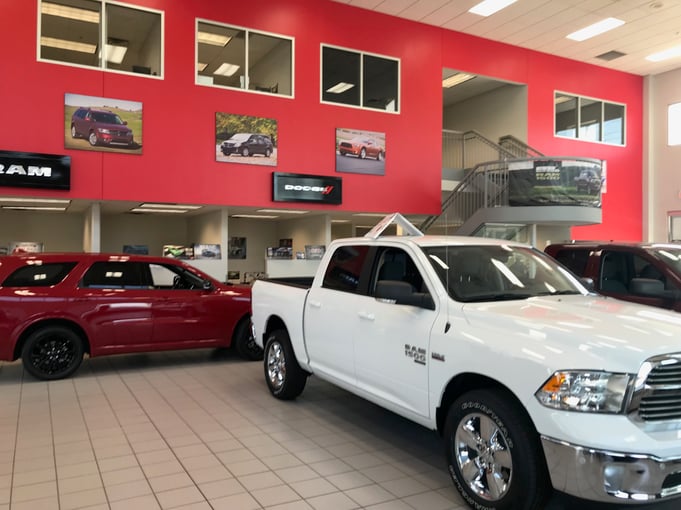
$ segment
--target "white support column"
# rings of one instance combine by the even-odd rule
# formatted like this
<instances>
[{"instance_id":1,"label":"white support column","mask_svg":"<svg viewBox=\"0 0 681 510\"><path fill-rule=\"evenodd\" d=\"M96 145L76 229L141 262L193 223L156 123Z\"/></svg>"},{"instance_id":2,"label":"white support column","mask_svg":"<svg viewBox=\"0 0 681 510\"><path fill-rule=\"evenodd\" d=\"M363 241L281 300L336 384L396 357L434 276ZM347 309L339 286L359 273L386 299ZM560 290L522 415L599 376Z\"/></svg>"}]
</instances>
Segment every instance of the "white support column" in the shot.
<instances>
[{"instance_id":1,"label":"white support column","mask_svg":"<svg viewBox=\"0 0 681 510\"><path fill-rule=\"evenodd\" d=\"M83 241L83 250L86 252L100 253L101 249L101 205L99 202L95 202L85 211Z\"/></svg>"}]
</instances>

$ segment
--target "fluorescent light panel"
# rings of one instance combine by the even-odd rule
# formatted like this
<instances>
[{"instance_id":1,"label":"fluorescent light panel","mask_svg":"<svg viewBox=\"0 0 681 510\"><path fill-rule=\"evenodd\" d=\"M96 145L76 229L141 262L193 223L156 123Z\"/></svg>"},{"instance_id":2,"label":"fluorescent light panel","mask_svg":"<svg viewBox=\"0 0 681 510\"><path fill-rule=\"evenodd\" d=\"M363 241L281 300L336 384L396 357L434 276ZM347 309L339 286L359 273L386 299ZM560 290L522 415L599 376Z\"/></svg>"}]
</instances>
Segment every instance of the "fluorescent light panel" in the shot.
<instances>
[{"instance_id":1,"label":"fluorescent light panel","mask_svg":"<svg viewBox=\"0 0 681 510\"><path fill-rule=\"evenodd\" d=\"M69 205L71 201L67 199L31 198L21 197L0 197L0 202L40 204L62 204Z\"/></svg>"},{"instance_id":2,"label":"fluorescent light panel","mask_svg":"<svg viewBox=\"0 0 681 510\"><path fill-rule=\"evenodd\" d=\"M127 51L127 46L118 45L112 44L106 44L106 57L107 61L117 64L121 64L124 58Z\"/></svg>"},{"instance_id":3,"label":"fluorescent light panel","mask_svg":"<svg viewBox=\"0 0 681 510\"><path fill-rule=\"evenodd\" d=\"M279 217L275 215L265 215L245 214L235 214L230 217L235 218L243 218L264 219L274 219Z\"/></svg>"},{"instance_id":4,"label":"fluorescent light panel","mask_svg":"<svg viewBox=\"0 0 681 510\"><path fill-rule=\"evenodd\" d=\"M229 77L234 75L238 70L241 67L238 65L227 63L222 63L218 68L213 74L218 75L225 76Z\"/></svg>"},{"instance_id":5,"label":"fluorescent light panel","mask_svg":"<svg viewBox=\"0 0 681 510\"><path fill-rule=\"evenodd\" d=\"M327 89L326 92L331 93L339 94L344 92L354 87L355 85L350 83L344 82L340 82L335 85Z\"/></svg>"},{"instance_id":6,"label":"fluorescent light panel","mask_svg":"<svg viewBox=\"0 0 681 510\"><path fill-rule=\"evenodd\" d=\"M517 0L484 0L470 9L468 12L482 16L489 16L497 12L514 3Z\"/></svg>"},{"instance_id":7,"label":"fluorescent light panel","mask_svg":"<svg viewBox=\"0 0 681 510\"><path fill-rule=\"evenodd\" d=\"M207 63L197 62L197 68L199 72L203 72L207 66L208 65Z\"/></svg>"},{"instance_id":8,"label":"fluorescent light panel","mask_svg":"<svg viewBox=\"0 0 681 510\"><path fill-rule=\"evenodd\" d=\"M475 75L468 74L464 73L458 73L447 78L442 80L442 88L450 88L454 86L458 85L474 78L475 78Z\"/></svg>"},{"instance_id":9,"label":"fluorescent light panel","mask_svg":"<svg viewBox=\"0 0 681 510\"><path fill-rule=\"evenodd\" d=\"M130 210L130 212L143 213L163 213L180 214L188 212L186 209L172 209L152 208L148 208L138 207Z\"/></svg>"},{"instance_id":10,"label":"fluorescent light panel","mask_svg":"<svg viewBox=\"0 0 681 510\"><path fill-rule=\"evenodd\" d=\"M95 53L97 46L93 44L79 42L49 37L41 36L41 46L45 46L54 48L91 54Z\"/></svg>"},{"instance_id":11,"label":"fluorescent light panel","mask_svg":"<svg viewBox=\"0 0 681 510\"><path fill-rule=\"evenodd\" d=\"M212 33L208 32L199 31L197 37L199 43L201 43L213 45L223 47L231 40L231 37L225 35Z\"/></svg>"},{"instance_id":12,"label":"fluorescent light panel","mask_svg":"<svg viewBox=\"0 0 681 510\"><path fill-rule=\"evenodd\" d=\"M100 16L99 12L52 3L46 2L42 2L41 7L41 13L47 15L62 17L79 21L94 23L99 23Z\"/></svg>"},{"instance_id":13,"label":"fluorescent light panel","mask_svg":"<svg viewBox=\"0 0 681 510\"><path fill-rule=\"evenodd\" d=\"M681 56L681 46L676 46L663 51L658 52L645 57L646 60L654 62L664 61L665 60Z\"/></svg>"},{"instance_id":14,"label":"fluorescent light panel","mask_svg":"<svg viewBox=\"0 0 681 510\"><path fill-rule=\"evenodd\" d=\"M45 206L2 206L2 209L13 210L18 210L41 211L57 211L61 212L66 211L67 207Z\"/></svg>"},{"instance_id":15,"label":"fluorescent light panel","mask_svg":"<svg viewBox=\"0 0 681 510\"><path fill-rule=\"evenodd\" d=\"M201 208L203 206L176 204L152 203L143 203L138 207L142 208L155 209L174 209L187 211L190 210L196 210Z\"/></svg>"},{"instance_id":16,"label":"fluorescent light panel","mask_svg":"<svg viewBox=\"0 0 681 510\"><path fill-rule=\"evenodd\" d=\"M260 209L256 212L260 213L291 214L305 214L309 212L309 211L300 210L268 209Z\"/></svg>"},{"instance_id":17,"label":"fluorescent light panel","mask_svg":"<svg viewBox=\"0 0 681 510\"><path fill-rule=\"evenodd\" d=\"M624 21L616 18L610 17L567 35L566 38L580 42L604 33L620 26L624 24Z\"/></svg>"}]
</instances>

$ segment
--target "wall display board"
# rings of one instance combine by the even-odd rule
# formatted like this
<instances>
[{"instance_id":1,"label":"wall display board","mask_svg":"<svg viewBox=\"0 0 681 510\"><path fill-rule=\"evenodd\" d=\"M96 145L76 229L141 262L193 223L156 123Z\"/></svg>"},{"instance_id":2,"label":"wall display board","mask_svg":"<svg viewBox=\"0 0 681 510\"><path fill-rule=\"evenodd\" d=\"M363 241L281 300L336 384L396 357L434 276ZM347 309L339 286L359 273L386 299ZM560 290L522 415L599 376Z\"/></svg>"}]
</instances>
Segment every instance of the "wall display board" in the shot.
<instances>
[{"instance_id":1,"label":"wall display board","mask_svg":"<svg viewBox=\"0 0 681 510\"><path fill-rule=\"evenodd\" d=\"M9 242L8 253L12 254L35 253L40 253L44 251L43 243L39 242L27 241L18 242L20 241Z\"/></svg>"},{"instance_id":2,"label":"wall display board","mask_svg":"<svg viewBox=\"0 0 681 510\"><path fill-rule=\"evenodd\" d=\"M149 255L149 250L148 245L136 245L130 244L132 245L123 245L123 253L132 254L145 255Z\"/></svg>"},{"instance_id":3,"label":"wall display board","mask_svg":"<svg viewBox=\"0 0 681 510\"><path fill-rule=\"evenodd\" d=\"M66 93L64 99L64 147L70 149L77 149L110 152L121 152L133 154L142 154L142 126L143 108L141 102Z\"/></svg>"},{"instance_id":4,"label":"wall display board","mask_svg":"<svg viewBox=\"0 0 681 510\"><path fill-rule=\"evenodd\" d=\"M341 128L336 128L336 171L341 172L380 175L385 175L386 139L385 133Z\"/></svg>"},{"instance_id":5,"label":"wall display board","mask_svg":"<svg viewBox=\"0 0 681 510\"><path fill-rule=\"evenodd\" d=\"M276 166L278 152L277 148L278 138L277 120L273 119L217 112L215 118L215 159L219 162L241 163L246 164Z\"/></svg>"},{"instance_id":6,"label":"wall display board","mask_svg":"<svg viewBox=\"0 0 681 510\"><path fill-rule=\"evenodd\" d=\"M194 243L193 246L193 253L195 259L221 259L221 246L218 244L202 244Z\"/></svg>"},{"instance_id":7,"label":"wall display board","mask_svg":"<svg viewBox=\"0 0 681 510\"><path fill-rule=\"evenodd\" d=\"M228 251L228 259L246 259L247 253L247 238L243 237L231 237L229 241Z\"/></svg>"},{"instance_id":8,"label":"wall display board","mask_svg":"<svg viewBox=\"0 0 681 510\"><path fill-rule=\"evenodd\" d=\"M163 245L163 256L186 260L194 258L194 250L192 246L180 245Z\"/></svg>"}]
</instances>

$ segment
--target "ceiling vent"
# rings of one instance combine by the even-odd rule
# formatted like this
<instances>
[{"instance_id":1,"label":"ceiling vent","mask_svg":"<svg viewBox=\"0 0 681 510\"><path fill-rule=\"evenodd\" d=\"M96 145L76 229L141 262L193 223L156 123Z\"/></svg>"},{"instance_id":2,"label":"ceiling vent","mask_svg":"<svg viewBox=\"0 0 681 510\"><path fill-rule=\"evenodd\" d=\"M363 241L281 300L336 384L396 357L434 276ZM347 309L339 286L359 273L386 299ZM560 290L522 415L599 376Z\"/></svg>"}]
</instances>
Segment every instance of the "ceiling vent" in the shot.
<instances>
[{"instance_id":1,"label":"ceiling vent","mask_svg":"<svg viewBox=\"0 0 681 510\"><path fill-rule=\"evenodd\" d=\"M617 51L613 50L601 54L596 56L596 58L601 59L607 61L611 61L626 55L627 54Z\"/></svg>"}]
</instances>

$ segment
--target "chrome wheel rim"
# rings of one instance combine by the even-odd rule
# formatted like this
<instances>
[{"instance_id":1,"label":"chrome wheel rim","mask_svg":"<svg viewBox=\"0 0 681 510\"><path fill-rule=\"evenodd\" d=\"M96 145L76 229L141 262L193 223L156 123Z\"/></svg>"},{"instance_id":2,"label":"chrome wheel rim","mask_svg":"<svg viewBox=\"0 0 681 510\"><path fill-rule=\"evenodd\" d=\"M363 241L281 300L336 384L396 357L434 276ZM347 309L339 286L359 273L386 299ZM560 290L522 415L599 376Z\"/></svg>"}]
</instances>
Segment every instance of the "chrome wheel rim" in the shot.
<instances>
[{"instance_id":1,"label":"chrome wheel rim","mask_svg":"<svg viewBox=\"0 0 681 510\"><path fill-rule=\"evenodd\" d=\"M469 414L461 421L456 431L453 445L455 458L464 482L472 492L482 499L489 501L497 501L506 495L511 485L513 468L511 453L504 435L495 422L485 415L481 414Z\"/></svg>"},{"instance_id":2,"label":"chrome wheel rim","mask_svg":"<svg viewBox=\"0 0 681 510\"><path fill-rule=\"evenodd\" d=\"M284 385L286 373L285 361L285 357L282 346L279 342L272 342L268 348L267 357L267 374L272 387L276 390L280 389Z\"/></svg>"}]
</instances>

